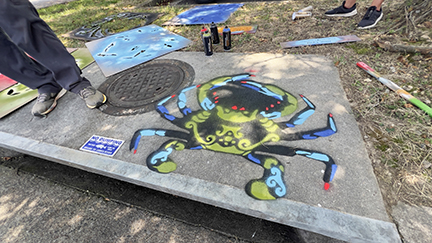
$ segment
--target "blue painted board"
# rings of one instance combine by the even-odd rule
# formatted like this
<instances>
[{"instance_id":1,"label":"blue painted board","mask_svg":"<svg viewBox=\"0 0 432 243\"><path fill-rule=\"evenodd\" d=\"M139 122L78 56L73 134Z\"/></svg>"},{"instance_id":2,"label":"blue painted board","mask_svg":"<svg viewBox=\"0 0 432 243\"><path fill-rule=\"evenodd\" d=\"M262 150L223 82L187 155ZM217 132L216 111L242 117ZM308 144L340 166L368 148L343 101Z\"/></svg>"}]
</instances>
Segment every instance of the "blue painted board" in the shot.
<instances>
[{"instance_id":1,"label":"blue painted board","mask_svg":"<svg viewBox=\"0 0 432 243\"><path fill-rule=\"evenodd\" d=\"M217 4L215 5L206 5L198 6L194 8L188 10L176 16L170 20L164 23L163 25L188 25L207 24L211 24L212 22L217 23L222 23L226 22L229 16L244 4Z\"/></svg>"},{"instance_id":2,"label":"blue painted board","mask_svg":"<svg viewBox=\"0 0 432 243\"><path fill-rule=\"evenodd\" d=\"M164 28L154 25L146 26L108 36L101 39L86 43L87 48L90 52L105 76L109 76L153 59L168 53L185 47L193 41L173 33L172 33Z\"/></svg>"},{"instance_id":3,"label":"blue painted board","mask_svg":"<svg viewBox=\"0 0 432 243\"><path fill-rule=\"evenodd\" d=\"M293 41L280 43L281 47L284 48L289 48L301 46L310 46L315 45L332 44L336 43L353 42L360 41L362 40L355 35L347 35L347 36L327 37L324 38L310 39Z\"/></svg>"}]
</instances>

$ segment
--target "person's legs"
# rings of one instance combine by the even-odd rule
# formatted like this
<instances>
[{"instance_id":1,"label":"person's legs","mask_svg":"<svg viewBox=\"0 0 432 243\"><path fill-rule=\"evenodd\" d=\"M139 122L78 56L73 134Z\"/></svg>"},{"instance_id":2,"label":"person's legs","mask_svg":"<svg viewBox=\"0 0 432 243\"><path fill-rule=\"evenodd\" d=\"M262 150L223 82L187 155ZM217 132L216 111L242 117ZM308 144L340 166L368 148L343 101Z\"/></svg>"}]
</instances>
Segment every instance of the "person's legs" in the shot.
<instances>
[{"instance_id":1,"label":"person's legs","mask_svg":"<svg viewBox=\"0 0 432 243\"><path fill-rule=\"evenodd\" d=\"M349 8L348 9L353 7L356 2L356 0L345 0L343 5L345 8Z\"/></svg>"},{"instance_id":2,"label":"person's legs","mask_svg":"<svg viewBox=\"0 0 432 243\"><path fill-rule=\"evenodd\" d=\"M62 88L77 94L84 100L89 108L95 108L106 102L106 96L92 87L89 81L81 76L81 71L76 64L75 60L50 28L39 16L36 10L28 0L0 0L0 73L1 73L33 89L38 89L39 96L31 112L35 115L44 115L51 111L56 105L56 100L65 92L60 92ZM32 56L35 60L28 57L25 52Z\"/></svg>"},{"instance_id":3,"label":"person's legs","mask_svg":"<svg viewBox=\"0 0 432 243\"><path fill-rule=\"evenodd\" d=\"M373 0L370 6L375 6L377 10L377 11L381 11L381 6L384 0Z\"/></svg>"},{"instance_id":4,"label":"person's legs","mask_svg":"<svg viewBox=\"0 0 432 243\"><path fill-rule=\"evenodd\" d=\"M67 90L78 94L79 91L91 85L87 80L83 80L81 76L81 71L76 64L75 60L68 52L61 42L49 27L39 16L36 10L28 0L2 0L0 3L0 27L7 33L14 43L47 69L52 73L52 81L45 78L36 77L32 80L28 80L24 78L16 78L16 81L21 82L31 88L38 88L40 92L50 92L59 91L61 86ZM17 69L22 71L23 69Z\"/></svg>"},{"instance_id":5,"label":"person's legs","mask_svg":"<svg viewBox=\"0 0 432 243\"><path fill-rule=\"evenodd\" d=\"M58 93L61 89L53 80L52 72L47 69L43 66L26 55L23 50L14 43L0 26L0 73L25 85L33 89L43 88L45 93Z\"/></svg>"}]
</instances>

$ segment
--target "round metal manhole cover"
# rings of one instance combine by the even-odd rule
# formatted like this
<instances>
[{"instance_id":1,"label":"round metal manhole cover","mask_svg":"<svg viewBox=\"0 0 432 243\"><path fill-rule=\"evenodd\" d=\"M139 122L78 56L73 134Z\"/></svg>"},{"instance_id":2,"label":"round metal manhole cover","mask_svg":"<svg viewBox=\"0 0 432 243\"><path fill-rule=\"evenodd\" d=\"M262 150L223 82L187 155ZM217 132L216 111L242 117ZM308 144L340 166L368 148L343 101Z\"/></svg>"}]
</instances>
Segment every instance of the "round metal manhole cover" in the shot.
<instances>
[{"instance_id":1,"label":"round metal manhole cover","mask_svg":"<svg viewBox=\"0 0 432 243\"><path fill-rule=\"evenodd\" d=\"M100 107L101 111L108 114L117 116L138 114L154 110L157 102L168 96L178 93L182 89L188 86L193 82L195 75L193 68L188 64L179 60L167 59L155 60L134 67L125 71L109 77L99 88L101 92L105 93L108 98L107 103Z\"/></svg>"}]
</instances>

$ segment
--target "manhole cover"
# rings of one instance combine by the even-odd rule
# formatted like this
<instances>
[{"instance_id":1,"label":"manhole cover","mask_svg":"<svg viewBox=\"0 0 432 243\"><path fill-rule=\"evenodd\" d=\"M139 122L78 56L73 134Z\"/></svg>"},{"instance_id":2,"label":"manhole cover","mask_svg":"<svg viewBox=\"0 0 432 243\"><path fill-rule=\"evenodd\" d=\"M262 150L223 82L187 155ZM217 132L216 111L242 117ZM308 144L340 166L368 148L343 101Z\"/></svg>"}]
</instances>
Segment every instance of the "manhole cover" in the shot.
<instances>
[{"instance_id":1,"label":"manhole cover","mask_svg":"<svg viewBox=\"0 0 432 243\"><path fill-rule=\"evenodd\" d=\"M166 59L156 60L139 65L110 77L98 89L107 95L108 99L107 103L100 107L101 111L108 114L117 116L130 115L147 112L155 109L155 104L159 101L168 96L175 94L192 83L195 75L193 68L188 64L179 60Z\"/></svg>"}]
</instances>

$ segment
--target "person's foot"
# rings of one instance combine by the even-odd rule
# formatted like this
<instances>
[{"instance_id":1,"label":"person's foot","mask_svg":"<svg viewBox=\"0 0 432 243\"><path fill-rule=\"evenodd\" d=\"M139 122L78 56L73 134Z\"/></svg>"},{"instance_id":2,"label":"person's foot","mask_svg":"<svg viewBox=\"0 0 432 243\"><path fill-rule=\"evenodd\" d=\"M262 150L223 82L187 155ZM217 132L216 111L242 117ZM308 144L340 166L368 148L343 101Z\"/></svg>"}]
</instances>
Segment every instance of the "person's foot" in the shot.
<instances>
[{"instance_id":1,"label":"person's foot","mask_svg":"<svg viewBox=\"0 0 432 243\"><path fill-rule=\"evenodd\" d=\"M356 6L356 2L351 8L345 8L345 1L344 1L341 6L338 7L332 10L330 10L326 12L325 13L326 16L335 17L346 17L353 16L357 14Z\"/></svg>"},{"instance_id":2,"label":"person's foot","mask_svg":"<svg viewBox=\"0 0 432 243\"><path fill-rule=\"evenodd\" d=\"M33 107L31 112L34 116L43 117L44 117L55 108L57 104L57 100L61 98L67 91L63 89L58 93L42 93L38 95L36 102Z\"/></svg>"},{"instance_id":3,"label":"person's foot","mask_svg":"<svg viewBox=\"0 0 432 243\"><path fill-rule=\"evenodd\" d=\"M372 6L368 8L368 9L362 20L360 21L358 25L358 29L368 29L374 27L377 23L383 16L382 7L380 11L377 11L376 7L374 6Z\"/></svg>"},{"instance_id":4,"label":"person's foot","mask_svg":"<svg viewBox=\"0 0 432 243\"><path fill-rule=\"evenodd\" d=\"M83 89L79 92L79 96L86 102L87 107L88 107L91 109L96 108L100 106L105 103L107 99L105 95L91 86L89 86Z\"/></svg>"}]
</instances>

